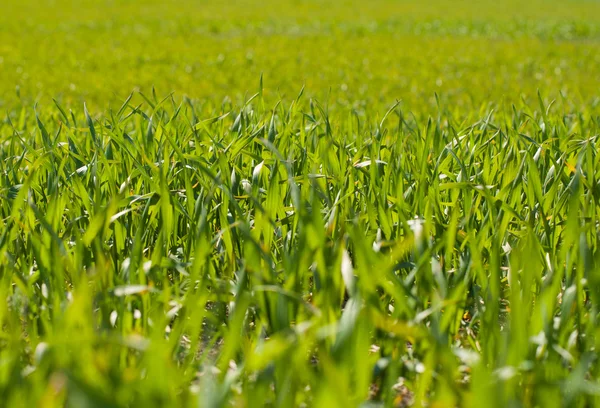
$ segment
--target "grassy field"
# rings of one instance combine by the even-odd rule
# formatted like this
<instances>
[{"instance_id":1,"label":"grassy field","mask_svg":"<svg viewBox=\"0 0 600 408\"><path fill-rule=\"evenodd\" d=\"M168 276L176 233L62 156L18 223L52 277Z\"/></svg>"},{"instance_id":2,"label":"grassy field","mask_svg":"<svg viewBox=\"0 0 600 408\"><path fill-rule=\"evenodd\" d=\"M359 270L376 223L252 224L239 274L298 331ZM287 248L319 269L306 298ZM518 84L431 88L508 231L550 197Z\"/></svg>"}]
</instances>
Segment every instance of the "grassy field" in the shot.
<instances>
[{"instance_id":1,"label":"grassy field","mask_svg":"<svg viewBox=\"0 0 600 408\"><path fill-rule=\"evenodd\" d=\"M479 1L323 0L243 1L3 0L0 21L0 407L236 407L275 406L586 407L600 404L600 272L600 161L596 154L600 127L600 2L591 0Z\"/></svg>"}]
</instances>

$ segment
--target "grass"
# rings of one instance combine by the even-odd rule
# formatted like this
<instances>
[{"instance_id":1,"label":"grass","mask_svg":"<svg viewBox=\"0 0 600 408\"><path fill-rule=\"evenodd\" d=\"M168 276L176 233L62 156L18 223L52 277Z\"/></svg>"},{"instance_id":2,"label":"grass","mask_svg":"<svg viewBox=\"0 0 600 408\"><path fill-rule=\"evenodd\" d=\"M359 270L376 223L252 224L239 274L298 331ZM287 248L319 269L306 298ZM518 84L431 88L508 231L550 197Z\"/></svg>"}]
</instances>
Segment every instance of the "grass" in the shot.
<instances>
[{"instance_id":1,"label":"grass","mask_svg":"<svg viewBox=\"0 0 600 408\"><path fill-rule=\"evenodd\" d=\"M82 2L75 10L62 0L25 12L28 1L10 1L0 20L0 104L7 112L0 124L0 299L0 401L6 407L249 406L593 406L600 403L598 344L600 187L598 82L600 46L598 2L481 3L436 1L429 5L384 0L335 2L325 8L320 1L216 3Z\"/></svg>"},{"instance_id":2,"label":"grass","mask_svg":"<svg viewBox=\"0 0 600 408\"><path fill-rule=\"evenodd\" d=\"M369 116L385 110L399 98L405 110L425 115L432 113L436 106L434 92L447 108L465 115L503 103L519 103L523 95L530 104L537 104L537 89L552 101L563 93L576 111L582 105L598 106L599 76L592 73L600 71L600 7L596 1L540 1L526 2L485 0L476 8L467 1L436 0L432 3L389 0L362 2L357 0L335 1L323 8L319 0L269 1L262 7L253 7L250 0L239 2L212 1L205 4L189 0L179 2L144 0L144 7L129 1L81 1L75 10L67 0L43 1L7 0L9 11L0 15L0 108L11 111L22 102L30 108L37 101L51 106L53 97L66 106L81 108L84 102L97 113L120 104L134 88L149 94L153 86L159 95L186 95L205 106L207 115L218 109L226 96L238 107L255 91L261 74L265 77L265 96L273 106L280 97L294 98L304 84L308 96L329 103L330 108L369 110ZM19 86L20 101L14 87Z\"/></svg>"}]
</instances>

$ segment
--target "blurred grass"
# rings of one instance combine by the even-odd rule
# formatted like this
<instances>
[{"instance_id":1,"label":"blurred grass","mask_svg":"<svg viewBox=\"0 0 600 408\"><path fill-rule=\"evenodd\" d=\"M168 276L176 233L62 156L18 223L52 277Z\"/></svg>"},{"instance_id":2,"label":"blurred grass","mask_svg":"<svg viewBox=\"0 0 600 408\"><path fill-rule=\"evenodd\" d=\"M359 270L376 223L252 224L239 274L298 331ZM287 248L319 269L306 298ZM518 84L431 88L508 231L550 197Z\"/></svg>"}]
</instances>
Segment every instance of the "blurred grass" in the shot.
<instances>
[{"instance_id":1,"label":"blurred grass","mask_svg":"<svg viewBox=\"0 0 600 408\"><path fill-rule=\"evenodd\" d=\"M215 1L8 1L0 14L0 127L0 299L0 373L0 405L10 407L403 406L582 407L599 405L598 325L600 164L598 160L600 3L593 1L473 2L459 1Z\"/></svg>"},{"instance_id":2,"label":"blurred grass","mask_svg":"<svg viewBox=\"0 0 600 408\"><path fill-rule=\"evenodd\" d=\"M432 2L378 0L373 2L339 1L324 3L318 1L246 2L151 1L37 2L5 2L0 29L0 104L6 108L16 103L15 84L26 102L50 102L50 97L78 105L85 101L102 109L125 98L132 89L148 92L154 86L160 95L174 92L218 104L227 96L239 104L255 88L259 75L264 74L267 94L274 102L281 93L292 98L304 84L308 95L330 101L332 106L366 105L379 110L399 99L412 110L435 107L434 94L463 113L493 101L518 102L522 94L534 102L537 89L547 90L550 98L559 98L562 91L573 104L596 106L599 84L598 71L600 5L591 1L477 2L436 0Z\"/></svg>"}]
</instances>

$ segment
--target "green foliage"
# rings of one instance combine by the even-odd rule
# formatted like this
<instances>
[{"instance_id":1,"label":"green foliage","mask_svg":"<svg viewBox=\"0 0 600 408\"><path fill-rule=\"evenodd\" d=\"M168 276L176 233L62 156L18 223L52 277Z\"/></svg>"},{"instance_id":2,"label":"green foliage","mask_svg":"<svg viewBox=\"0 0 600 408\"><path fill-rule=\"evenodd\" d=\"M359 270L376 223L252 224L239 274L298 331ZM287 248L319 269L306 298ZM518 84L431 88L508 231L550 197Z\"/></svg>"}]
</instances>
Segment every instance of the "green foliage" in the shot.
<instances>
[{"instance_id":1,"label":"green foliage","mask_svg":"<svg viewBox=\"0 0 600 408\"><path fill-rule=\"evenodd\" d=\"M483 2L480 8L439 0L429 5L385 0L335 2L325 8L319 0L273 2L258 8L254 2L170 2L83 1L76 12L62 0L23 12L31 0L10 1L0 19L0 94L7 111L0 125L0 402L6 407L313 406L593 406L600 403L598 314L600 305L599 246L600 161L596 155L600 123L596 99L600 76L598 3L580 1L516 4ZM143 90L121 100L115 95L137 87Z\"/></svg>"},{"instance_id":2,"label":"green foliage","mask_svg":"<svg viewBox=\"0 0 600 408\"><path fill-rule=\"evenodd\" d=\"M523 95L530 104L536 103L536 91L541 88L550 99L559 99L562 92L573 105L598 105L600 58L600 3L594 0L480 0L476 5L470 0L262 0L142 0L78 0L76 7L72 0L3 0L0 18L0 108L12 110L18 101L15 87L27 107L42 98L48 105L53 97L66 106L81 106L84 102L99 112L118 104L135 88L147 94L155 87L159 95L186 95L217 111L225 97L239 106L256 90L256 82L262 73L266 79L265 97L273 106L282 94L291 99L306 84L307 96L329 102L330 108L354 109L374 116L400 99L406 112L429 113L436 107L434 92L447 109L463 114L475 111L483 115L492 104L519 103Z\"/></svg>"},{"instance_id":3,"label":"green foliage","mask_svg":"<svg viewBox=\"0 0 600 408\"><path fill-rule=\"evenodd\" d=\"M417 402L432 399L446 405L473 404L492 392L499 407L520 402L527 406L592 401L596 393L597 290L599 173L596 151L598 119L554 113L560 108L518 106L512 116L487 116L466 126L443 113L425 122L409 118L395 105L379 121L363 123L351 115L331 116L319 102L300 99L268 109L258 95L243 106L203 121L194 106L170 98L148 99L144 110L131 98L117 112L111 110L95 119L86 111L67 115L60 105L37 114L27 109L2 124L0 273L3 298L2 393L7 405L63 404L163 405L177 400L180 405L262 402L275 405L356 404L369 399L391 403L410 391Z\"/></svg>"}]
</instances>

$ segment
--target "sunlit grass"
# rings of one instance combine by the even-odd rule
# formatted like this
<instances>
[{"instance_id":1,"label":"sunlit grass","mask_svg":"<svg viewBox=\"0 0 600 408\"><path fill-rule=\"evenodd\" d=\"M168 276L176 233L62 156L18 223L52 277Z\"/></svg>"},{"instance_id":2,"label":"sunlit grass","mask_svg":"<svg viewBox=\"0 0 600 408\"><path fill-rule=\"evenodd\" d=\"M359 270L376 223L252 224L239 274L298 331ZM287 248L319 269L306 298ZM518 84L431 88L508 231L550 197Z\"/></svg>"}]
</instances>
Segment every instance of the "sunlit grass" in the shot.
<instances>
[{"instance_id":1,"label":"sunlit grass","mask_svg":"<svg viewBox=\"0 0 600 408\"><path fill-rule=\"evenodd\" d=\"M4 109L0 132L0 405L9 407L310 406L593 406L600 403L597 320L600 292L598 237L600 188L598 93L600 56L597 2L567 1L545 8L539 4L485 3L479 8L438 0L432 5L379 0L372 2L283 2L260 8L252 2L229 4L102 2L84 2L75 10L61 0L24 13L25 2L11 1L0 19L0 104Z\"/></svg>"},{"instance_id":2,"label":"sunlit grass","mask_svg":"<svg viewBox=\"0 0 600 408\"><path fill-rule=\"evenodd\" d=\"M141 109L131 101L96 118L50 106L36 117L30 109L2 124L2 184L1 291L8 302L3 309L2 385L7 401L18 406L47 398L60 406L64 400L122 404L207 403L209 398L293 404L359 403L368 399L391 403L404 392L419 402L432 398L444 404L472 403L494 391L499 406L518 400L534 406L548 397L565 404L595 395L596 294L598 167L596 156L597 120L557 113L561 108L519 106L511 116L487 116L469 123L457 123L443 112L421 123L394 106L377 121L361 122L351 115L330 116L317 101L287 100L270 109L258 95L241 108L198 118L193 106L174 99L147 99Z\"/></svg>"}]
</instances>

